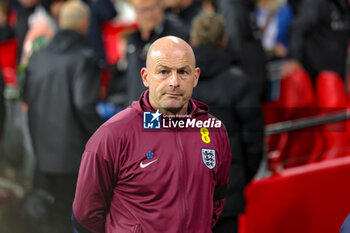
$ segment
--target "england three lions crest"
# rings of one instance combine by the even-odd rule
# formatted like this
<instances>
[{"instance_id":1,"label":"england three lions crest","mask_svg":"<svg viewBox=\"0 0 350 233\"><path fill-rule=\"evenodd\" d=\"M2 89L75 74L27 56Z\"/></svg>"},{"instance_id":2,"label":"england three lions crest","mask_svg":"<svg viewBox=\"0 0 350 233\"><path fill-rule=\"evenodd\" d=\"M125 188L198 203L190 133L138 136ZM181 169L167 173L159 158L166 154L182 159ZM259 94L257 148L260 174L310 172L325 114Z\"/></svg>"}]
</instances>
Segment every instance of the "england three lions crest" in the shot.
<instances>
[{"instance_id":1,"label":"england three lions crest","mask_svg":"<svg viewBox=\"0 0 350 233\"><path fill-rule=\"evenodd\" d=\"M210 169L211 169L215 168L216 164L216 159L215 150L213 149L207 149L203 148L201 149L202 155L202 159L204 164Z\"/></svg>"}]
</instances>

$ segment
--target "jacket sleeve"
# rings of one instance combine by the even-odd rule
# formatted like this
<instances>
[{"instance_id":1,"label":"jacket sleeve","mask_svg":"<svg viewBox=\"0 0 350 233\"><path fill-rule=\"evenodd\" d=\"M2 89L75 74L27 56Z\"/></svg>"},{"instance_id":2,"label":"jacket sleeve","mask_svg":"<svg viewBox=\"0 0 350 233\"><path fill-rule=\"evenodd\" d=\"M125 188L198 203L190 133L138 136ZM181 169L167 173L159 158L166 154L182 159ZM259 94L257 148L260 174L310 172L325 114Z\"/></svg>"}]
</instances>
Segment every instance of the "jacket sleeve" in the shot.
<instances>
[{"instance_id":1,"label":"jacket sleeve","mask_svg":"<svg viewBox=\"0 0 350 233\"><path fill-rule=\"evenodd\" d=\"M73 209L72 222L75 233L83 233L87 232L96 233L105 233L105 223L111 200L113 194L114 184L116 183L118 171L118 166L115 162L119 153L117 146L120 142L106 128L102 126L90 139L86 146L85 152L82 157L76 189L75 197L73 205Z\"/></svg>"},{"instance_id":2,"label":"jacket sleeve","mask_svg":"<svg viewBox=\"0 0 350 233\"><path fill-rule=\"evenodd\" d=\"M77 64L76 71L74 77L74 81L72 85L72 93L74 106L79 119L82 124L88 135L92 135L97 128L101 125L102 121L97 112L96 107L99 100L100 76L101 71L98 65L97 59L96 59L88 54L85 59L83 59Z\"/></svg>"},{"instance_id":3,"label":"jacket sleeve","mask_svg":"<svg viewBox=\"0 0 350 233\"><path fill-rule=\"evenodd\" d=\"M321 18L322 4L323 0L319 1L309 0L303 0L300 7L299 6L300 11L294 21L292 25L290 37L289 53L289 57L298 61L302 61L306 35L311 31Z\"/></svg>"},{"instance_id":4,"label":"jacket sleeve","mask_svg":"<svg viewBox=\"0 0 350 233\"><path fill-rule=\"evenodd\" d=\"M221 144L220 147L221 156L220 167L218 168L217 175L217 179L213 200L213 211L211 227L213 228L216 224L223 209L225 203L225 199L229 174L230 167L231 161L232 156L231 153L230 145L227 133L225 127L223 127L221 132L220 135L220 140Z\"/></svg>"}]
</instances>

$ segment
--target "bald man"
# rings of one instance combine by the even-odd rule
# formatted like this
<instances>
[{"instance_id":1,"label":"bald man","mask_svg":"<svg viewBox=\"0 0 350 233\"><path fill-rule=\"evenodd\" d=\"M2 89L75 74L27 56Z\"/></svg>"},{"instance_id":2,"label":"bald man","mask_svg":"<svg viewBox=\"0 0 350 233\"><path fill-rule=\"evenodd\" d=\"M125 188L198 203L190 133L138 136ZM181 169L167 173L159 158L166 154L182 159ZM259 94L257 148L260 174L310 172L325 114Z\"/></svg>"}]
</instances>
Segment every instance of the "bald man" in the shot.
<instances>
[{"instance_id":1,"label":"bald man","mask_svg":"<svg viewBox=\"0 0 350 233\"><path fill-rule=\"evenodd\" d=\"M147 88L138 101L133 102L131 106L116 115L99 128L87 143L82 159L73 207L73 222L76 232L111 233L119 232L128 233L211 233L214 226L223 208L226 185L228 177L231 155L227 134L224 125L217 119L208 113L208 106L191 98L193 88L197 85L200 71L195 65L195 58L191 47L180 38L169 36L156 40L151 46L147 54L146 67L141 69L141 80Z\"/></svg>"}]
</instances>

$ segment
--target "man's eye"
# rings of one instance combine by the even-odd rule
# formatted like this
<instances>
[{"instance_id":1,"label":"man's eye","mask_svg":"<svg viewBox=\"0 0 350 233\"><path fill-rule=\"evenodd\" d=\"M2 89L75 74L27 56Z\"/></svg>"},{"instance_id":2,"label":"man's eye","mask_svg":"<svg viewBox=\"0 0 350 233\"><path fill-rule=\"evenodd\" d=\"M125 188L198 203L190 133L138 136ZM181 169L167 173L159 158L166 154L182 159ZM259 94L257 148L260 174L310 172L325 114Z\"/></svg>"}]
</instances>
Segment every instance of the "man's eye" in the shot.
<instances>
[{"instance_id":1,"label":"man's eye","mask_svg":"<svg viewBox=\"0 0 350 233\"><path fill-rule=\"evenodd\" d=\"M189 73L185 70L181 70L180 69L179 74L186 74Z\"/></svg>"},{"instance_id":2,"label":"man's eye","mask_svg":"<svg viewBox=\"0 0 350 233\"><path fill-rule=\"evenodd\" d=\"M163 74L167 74L167 71L165 70L161 70L160 73Z\"/></svg>"}]
</instances>

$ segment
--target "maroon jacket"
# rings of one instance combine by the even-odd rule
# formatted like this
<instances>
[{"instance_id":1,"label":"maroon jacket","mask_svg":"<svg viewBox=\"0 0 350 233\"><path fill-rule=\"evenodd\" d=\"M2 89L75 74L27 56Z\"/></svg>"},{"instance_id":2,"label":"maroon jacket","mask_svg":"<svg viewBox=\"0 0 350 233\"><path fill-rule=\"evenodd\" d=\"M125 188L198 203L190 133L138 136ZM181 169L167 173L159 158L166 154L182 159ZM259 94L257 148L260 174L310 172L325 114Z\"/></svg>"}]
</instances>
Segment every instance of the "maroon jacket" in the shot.
<instances>
[{"instance_id":1,"label":"maroon jacket","mask_svg":"<svg viewBox=\"0 0 350 233\"><path fill-rule=\"evenodd\" d=\"M222 210L224 202L224 192L228 177L231 158L230 146L225 128L222 124L220 129L208 128L210 141L201 133L199 128L143 129L143 111L155 111L150 105L147 98L149 91L145 91L138 102L133 102L132 106L117 114L98 129L88 142L82 158L73 209L73 223L77 232L110 233L198 233L210 233ZM203 121L213 117L208 112L206 104L190 99L191 117Z\"/></svg>"}]
</instances>

